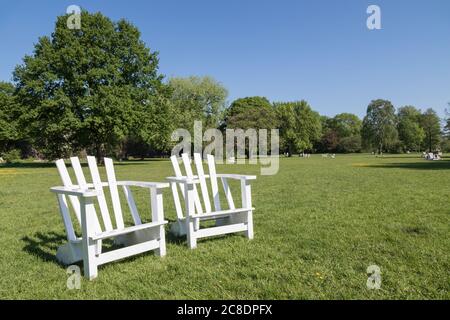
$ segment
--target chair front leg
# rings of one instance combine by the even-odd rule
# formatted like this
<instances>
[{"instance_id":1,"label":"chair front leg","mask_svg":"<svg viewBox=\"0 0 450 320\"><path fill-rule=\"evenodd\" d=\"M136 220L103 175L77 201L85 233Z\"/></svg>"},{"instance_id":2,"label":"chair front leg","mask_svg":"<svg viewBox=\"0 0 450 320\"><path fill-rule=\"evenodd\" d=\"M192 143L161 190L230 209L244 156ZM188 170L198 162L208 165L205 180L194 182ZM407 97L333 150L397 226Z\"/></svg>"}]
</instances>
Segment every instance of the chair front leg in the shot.
<instances>
[{"instance_id":1,"label":"chair front leg","mask_svg":"<svg viewBox=\"0 0 450 320\"><path fill-rule=\"evenodd\" d=\"M246 180L242 179L244 180L241 180L241 189L242 207L244 208L248 208L250 209L246 214L246 218L247 228L246 235L248 239L253 239L254 237L253 224L253 213L251 209L252 208L251 188L250 181L245 179Z\"/></svg>"},{"instance_id":2,"label":"chair front leg","mask_svg":"<svg viewBox=\"0 0 450 320\"><path fill-rule=\"evenodd\" d=\"M97 277L98 267L96 261L96 253L98 250L96 242L91 240L91 238L95 233L95 210L93 200L92 198L80 197L80 201L82 232L83 261L84 271L84 275L87 279L91 280Z\"/></svg>"},{"instance_id":3,"label":"chair front leg","mask_svg":"<svg viewBox=\"0 0 450 320\"><path fill-rule=\"evenodd\" d=\"M161 189L151 188L151 201L152 221L155 222L162 221L164 220L163 197ZM164 224L159 227L159 249L155 250L155 254L162 257L166 255L166 250L165 231Z\"/></svg>"},{"instance_id":4,"label":"chair front leg","mask_svg":"<svg viewBox=\"0 0 450 320\"><path fill-rule=\"evenodd\" d=\"M192 249L196 248L197 244L197 241L195 229L195 224L200 222L196 222L197 219L192 218L192 216L195 212L194 203L194 185L186 183L185 185L185 194L186 216L186 222L187 240L189 248Z\"/></svg>"}]
</instances>

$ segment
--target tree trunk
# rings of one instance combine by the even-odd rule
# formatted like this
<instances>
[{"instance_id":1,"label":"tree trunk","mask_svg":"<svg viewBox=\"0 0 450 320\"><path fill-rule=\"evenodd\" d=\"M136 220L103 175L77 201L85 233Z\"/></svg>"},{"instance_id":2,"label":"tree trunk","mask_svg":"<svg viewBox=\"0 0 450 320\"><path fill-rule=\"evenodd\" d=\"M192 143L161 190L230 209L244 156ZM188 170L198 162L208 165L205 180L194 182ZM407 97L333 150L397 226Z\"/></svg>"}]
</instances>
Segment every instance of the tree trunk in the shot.
<instances>
[{"instance_id":1,"label":"tree trunk","mask_svg":"<svg viewBox=\"0 0 450 320\"><path fill-rule=\"evenodd\" d=\"M104 149L102 144L100 144L96 146L96 156L97 164L99 165L103 165L104 161Z\"/></svg>"}]
</instances>

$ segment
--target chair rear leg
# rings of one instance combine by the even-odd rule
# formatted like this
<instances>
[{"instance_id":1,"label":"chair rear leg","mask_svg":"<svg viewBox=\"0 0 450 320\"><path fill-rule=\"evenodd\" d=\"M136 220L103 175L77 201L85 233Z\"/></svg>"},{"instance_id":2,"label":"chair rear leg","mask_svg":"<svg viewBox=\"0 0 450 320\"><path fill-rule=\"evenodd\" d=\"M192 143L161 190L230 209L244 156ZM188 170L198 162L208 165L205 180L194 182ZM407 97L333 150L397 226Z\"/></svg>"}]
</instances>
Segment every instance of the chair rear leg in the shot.
<instances>
[{"instance_id":1,"label":"chair rear leg","mask_svg":"<svg viewBox=\"0 0 450 320\"><path fill-rule=\"evenodd\" d=\"M247 214L247 228L246 235L248 239L252 239L254 238L253 223L253 215L252 211L248 211Z\"/></svg>"}]
</instances>

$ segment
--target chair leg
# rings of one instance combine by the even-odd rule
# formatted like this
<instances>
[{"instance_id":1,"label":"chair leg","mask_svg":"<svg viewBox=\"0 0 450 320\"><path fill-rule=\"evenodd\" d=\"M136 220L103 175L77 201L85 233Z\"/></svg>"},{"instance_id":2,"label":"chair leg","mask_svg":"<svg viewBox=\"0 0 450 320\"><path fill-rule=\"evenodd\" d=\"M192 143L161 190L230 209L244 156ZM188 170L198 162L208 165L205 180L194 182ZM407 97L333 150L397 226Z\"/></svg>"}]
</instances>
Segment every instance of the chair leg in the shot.
<instances>
[{"instance_id":1,"label":"chair leg","mask_svg":"<svg viewBox=\"0 0 450 320\"><path fill-rule=\"evenodd\" d=\"M96 243L88 244L89 240L87 239L83 239L84 244L83 257L84 275L87 279L92 280L97 277L98 269L95 259L95 256L97 245Z\"/></svg>"},{"instance_id":2,"label":"chair leg","mask_svg":"<svg viewBox=\"0 0 450 320\"><path fill-rule=\"evenodd\" d=\"M158 256L162 257L166 255L166 246L165 235L165 231L164 226L160 226L160 234L159 238L160 246L155 252Z\"/></svg>"},{"instance_id":3,"label":"chair leg","mask_svg":"<svg viewBox=\"0 0 450 320\"><path fill-rule=\"evenodd\" d=\"M253 216L252 211L248 211L247 216L247 228L246 235L248 239L252 239L254 238L253 225Z\"/></svg>"},{"instance_id":4,"label":"chair leg","mask_svg":"<svg viewBox=\"0 0 450 320\"><path fill-rule=\"evenodd\" d=\"M186 219L187 227L187 240L189 248L192 249L196 248L197 244L197 240L195 236L194 223L195 222L188 218Z\"/></svg>"}]
</instances>

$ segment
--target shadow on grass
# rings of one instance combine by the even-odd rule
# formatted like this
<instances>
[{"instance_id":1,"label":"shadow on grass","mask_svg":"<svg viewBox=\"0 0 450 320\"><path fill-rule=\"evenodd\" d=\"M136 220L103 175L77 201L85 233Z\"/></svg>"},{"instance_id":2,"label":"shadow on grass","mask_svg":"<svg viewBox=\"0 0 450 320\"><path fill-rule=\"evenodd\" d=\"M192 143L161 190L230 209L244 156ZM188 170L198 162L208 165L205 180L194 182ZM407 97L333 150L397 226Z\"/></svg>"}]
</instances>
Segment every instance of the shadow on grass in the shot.
<instances>
[{"instance_id":1,"label":"shadow on grass","mask_svg":"<svg viewBox=\"0 0 450 320\"><path fill-rule=\"evenodd\" d=\"M368 165L363 167L378 168L386 168L399 169L422 170L446 170L450 169L450 161L446 160L447 161L429 161L423 160L423 162L400 163L389 163L374 165Z\"/></svg>"},{"instance_id":2,"label":"shadow on grass","mask_svg":"<svg viewBox=\"0 0 450 320\"><path fill-rule=\"evenodd\" d=\"M52 232L45 234L41 232L37 232L32 236L26 236L20 239L26 243L26 244L23 248L24 251L34 256L37 256L41 259L46 262L53 262L61 266L64 266L56 258L56 253L58 246L62 244L66 238L64 235Z\"/></svg>"}]
</instances>

